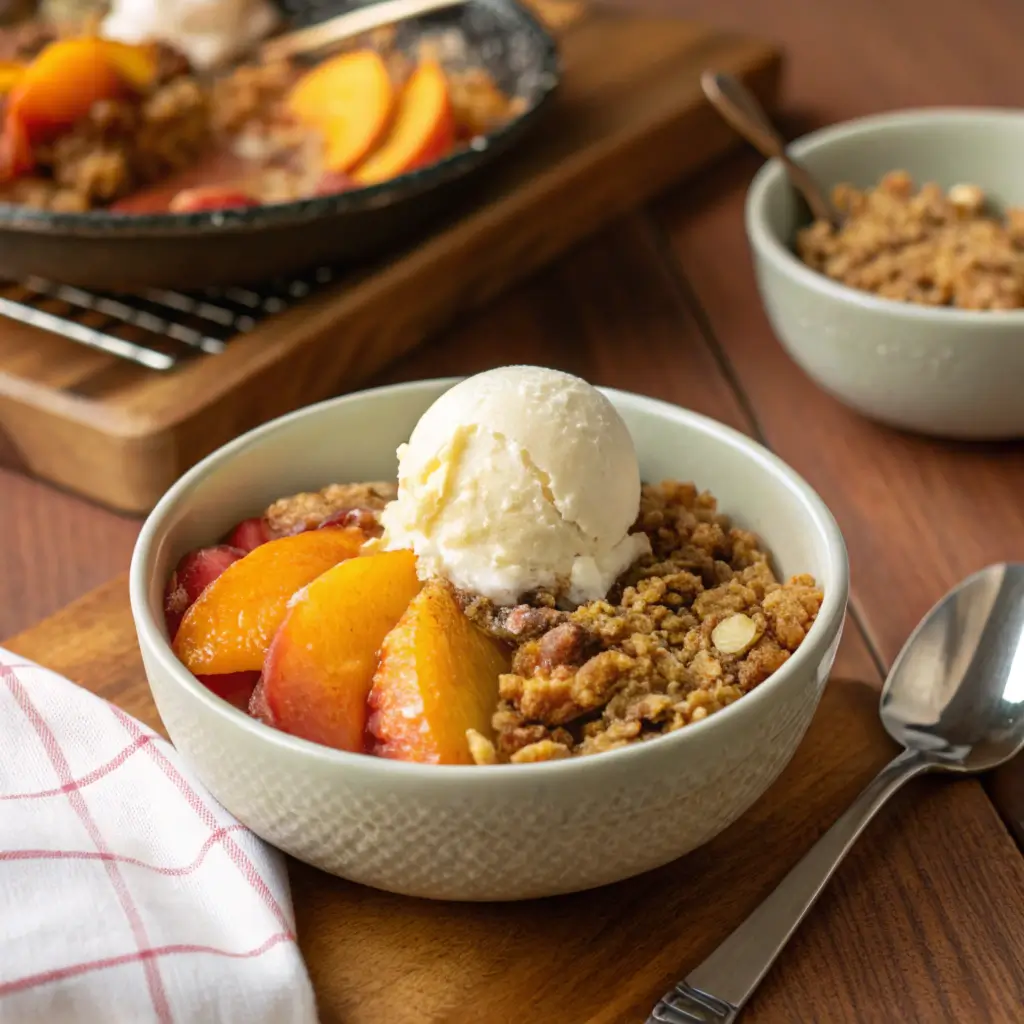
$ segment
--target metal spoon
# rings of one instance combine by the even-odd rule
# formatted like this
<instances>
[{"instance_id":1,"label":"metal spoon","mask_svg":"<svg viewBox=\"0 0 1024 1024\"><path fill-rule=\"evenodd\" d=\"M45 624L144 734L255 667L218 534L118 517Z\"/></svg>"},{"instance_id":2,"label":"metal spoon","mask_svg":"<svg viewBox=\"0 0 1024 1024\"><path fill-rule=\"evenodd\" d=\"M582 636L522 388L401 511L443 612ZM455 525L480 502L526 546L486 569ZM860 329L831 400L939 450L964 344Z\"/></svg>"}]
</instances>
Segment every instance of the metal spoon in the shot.
<instances>
[{"instance_id":1,"label":"metal spoon","mask_svg":"<svg viewBox=\"0 0 1024 1024\"><path fill-rule=\"evenodd\" d=\"M908 780L930 770L961 774L988 771L1011 759L1024 748L1024 563L993 565L964 580L933 607L908 640L892 668L881 693L880 716L886 731L906 749L890 762L752 914L712 954L658 1003L646 1024L728 1024L736 1018L859 835L887 800Z\"/></svg>"},{"instance_id":2,"label":"metal spoon","mask_svg":"<svg viewBox=\"0 0 1024 1024\"><path fill-rule=\"evenodd\" d=\"M804 167L787 154L785 142L754 95L738 80L730 74L707 70L702 73L701 85L706 97L727 122L766 157L779 159L783 164L792 184L804 198L815 219L824 219L837 229L842 223L842 216L822 189Z\"/></svg>"}]
</instances>

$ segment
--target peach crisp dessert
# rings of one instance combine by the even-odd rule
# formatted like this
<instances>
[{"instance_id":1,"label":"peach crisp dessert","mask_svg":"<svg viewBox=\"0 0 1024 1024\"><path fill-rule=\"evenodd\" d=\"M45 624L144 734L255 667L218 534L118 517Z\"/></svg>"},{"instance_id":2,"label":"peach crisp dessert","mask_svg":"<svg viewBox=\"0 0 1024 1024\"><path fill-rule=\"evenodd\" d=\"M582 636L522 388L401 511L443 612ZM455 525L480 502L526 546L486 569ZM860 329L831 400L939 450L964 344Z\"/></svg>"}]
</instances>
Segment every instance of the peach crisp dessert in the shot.
<instances>
[{"instance_id":1,"label":"peach crisp dessert","mask_svg":"<svg viewBox=\"0 0 1024 1024\"><path fill-rule=\"evenodd\" d=\"M343 751L432 764L522 763L590 754L650 740L706 718L759 686L799 648L818 613L824 595L808 574L779 582L757 537L719 515L714 497L688 482L641 483L637 456L627 427L607 397L577 377L537 367L505 367L462 380L425 412L399 454L398 482L336 484L277 500L258 517L243 521L219 544L184 555L166 588L166 623L175 653L206 687L269 726Z\"/></svg>"},{"instance_id":2,"label":"peach crisp dessert","mask_svg":"<svg viewBox=\"0 0 1024 1024\"><path fill-rule=\"evenodd\" d=\"M400 51L388 31L317 62L250 57L231 67L195 68L184 51L158 37L134 42L106 37L100 27L31 25L32 32L9 30L1 38L0 89L0 201L62 213L106 208L116 213L186 213L291 201L376 185L441 160L512 119L523 108L520 100L505 95L484 68L454 66L447 56L462 38L454 29L424 34L415 53Z\"/></svg>"}]
</instances>

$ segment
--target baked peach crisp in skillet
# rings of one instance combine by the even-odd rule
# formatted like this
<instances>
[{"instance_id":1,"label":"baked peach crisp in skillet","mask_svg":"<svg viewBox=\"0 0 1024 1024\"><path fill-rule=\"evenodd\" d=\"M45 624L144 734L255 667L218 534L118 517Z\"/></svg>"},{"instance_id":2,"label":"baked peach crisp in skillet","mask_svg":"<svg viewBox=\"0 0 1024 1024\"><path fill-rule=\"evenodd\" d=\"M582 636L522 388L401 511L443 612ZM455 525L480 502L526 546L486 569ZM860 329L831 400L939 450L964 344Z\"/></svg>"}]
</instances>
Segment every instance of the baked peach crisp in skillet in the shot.
<instances>
[{"instance_id":1,"label":"baked peach crisp in skillet","mask_svg":"<svg viewBox=\"0 0 1024 1024\"><path fill-rule=\"evenodd\" d=\"M66 214L104 208L121 214L188 213L293 201L376 185L437 162L500 127L523 111L522 99L505 95L484 68L459 66L468 43L456 29L427 30L412 53L400 50L389 30L315 62L253 58L215 72L192 66L184 53L160 41L129 43L98 35L90 25L46 26L38 24L0 30L0 201Z\"/></svg>"},{"instance_id":2,"label":"baked peach crisp in skillet","mask_svg":"<svg viewBox=\"0 0 1024 1024\"><path fill-rule=\"evenodd\" d=\"M523 763L596 753L655 738L714 714L760 685L797 650L817 616L823 595L810 575L778 581L759 538L720 515L714 497L688 482L641 484L632 441L607 397L574 377L532 367L507 367L466 380L437 400L399 451L399 483L337 484L282 499L233 530L223 543L185 555L166 588L166 621L177 657L209 688L268 725L327 746L374 756L437 764Z\"/></svg>"}]
</instances>

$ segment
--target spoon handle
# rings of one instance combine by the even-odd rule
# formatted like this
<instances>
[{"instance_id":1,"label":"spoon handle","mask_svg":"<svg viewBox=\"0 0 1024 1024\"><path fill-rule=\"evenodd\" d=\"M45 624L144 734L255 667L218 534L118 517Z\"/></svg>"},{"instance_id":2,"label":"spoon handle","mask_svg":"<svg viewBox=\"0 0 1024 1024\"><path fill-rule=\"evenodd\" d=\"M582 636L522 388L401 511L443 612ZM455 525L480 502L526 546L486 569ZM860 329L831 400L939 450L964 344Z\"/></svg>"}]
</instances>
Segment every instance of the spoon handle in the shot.
<instances>
[{"instance_id":1,"label":"spoon handle","mask_svg":"<svg viewBox=\"0 0 1024 1024\"><path fill-rule=\"evenodd\" d=\"M738 79L728 73L705 70L701 77L701 85L707 99L731 126L766 157L776 158L782 162L792 183L804 197L815 219L825 220L837 227L840 223L840 217L830 201L807 170L788 155L785 141L771 121L755 95Z\"/></svg>"},{"instance_id":2,"label":"spoon handle","mask_svg":"<svg viewBox=\"0 0 1024 1024\"><path fill-rule=\"evenodd\" d=\"M786 143L771 121L755 95L741 82L731 74L707 70L701 75L701 84L706 96L726 121L738 132L746 138L765 156L783 158Z\"/></svg>"},{"instance_id":3,"label":"spoon handle","mask_svg":"<svg viewBox=\"0 0 1024 1024\"><path fill-rule=\"evenodd\" d=\"M933 766L917 753L907 750L896 757L872 780L850 807L819 840L754 912L702 963L659 1002L646 1024L677 1024L686 1021L733 1022L826 885L839 864L875 814L905 782Z\"/></svg>"},{"instance_id":4,"label":"spoon handle","mask_svg":"<svg viewBox=\"0 0 1024 1024\"><path fill-rule=\"evenodd\" d=\"M325 21L272 38L262 46L261 55L264 60L282 60L316 51L378 28L444 9L465 4L468 0L382 0L380 2L350 10Z\"/></svg>"}]
</instances>

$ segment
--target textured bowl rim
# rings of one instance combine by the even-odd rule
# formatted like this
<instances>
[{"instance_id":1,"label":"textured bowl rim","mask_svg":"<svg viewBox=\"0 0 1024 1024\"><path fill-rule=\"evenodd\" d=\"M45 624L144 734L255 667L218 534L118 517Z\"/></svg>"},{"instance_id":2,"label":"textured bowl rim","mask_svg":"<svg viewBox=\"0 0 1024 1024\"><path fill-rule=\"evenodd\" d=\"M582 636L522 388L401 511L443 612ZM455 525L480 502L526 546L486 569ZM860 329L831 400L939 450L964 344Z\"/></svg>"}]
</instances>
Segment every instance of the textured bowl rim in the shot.
<instances>
[{"instance_id":1,"label":"textured bowl rim","mask_svg":"<svg viewBox=\"0 0 1024 1024\"><path fill-rule=\"evenodd\" d=\"M836 301L912 321L936 321L977 327L985 323L1024 326L1024 310L970 310L947 307L924 306L878 296L835 281L805 265L768 224L765 209L770 192L785 184L785 170L775 157L764 163L755 175L748 189L745 205L745 223L748 237L757 254L772 263L775 268L800 284ZM990 107L942 106L910 109L860 117L836 123L801 136L786 149L797 158L826 149L839 142L920 125L947 125L953 128L988 123L994 126L1012 126L1024 135L1024 111L1014 108Z\"/></svg>"},{"instance_id":2,"label":"textured bowl rim","mask_svg":"<svg viewBox=\"0 0 1024 1024\"><path fill-rule=\"evenodd\" d=\"M336 193L245 207L178 213L132 213L101 209L82 212L57 212L30 208L21 204L0 202L0 230L32 235L60 235L68 232L79 238L162 238L246 233L303 224L330 216L362 212L421 195L438 185L461 178L482 164L491 155L499 155L518 141L548 109L561 81L561 62L557 40L532 12L514 0L472 0L472 2L513 12L532 37L540 68L538 85L528 107L502 125L471 140L469 144L427 164L377 184L363 186Z\"/></svg>"},{"instance_id":3,"label":"textured bowl rim","mask_svg":"<svg viewBox=\"0 0 1024 1024\"><path fill-rule=\"evenodd\" d=\"M772 693L796 672L807 670L820 661L842 625L849 593L849 571L846 547L838 525L823 501L804 479L775 454L741 432L705 416L658 399L609 388L599 388L619 407L641 409L716 437L744 454L791 490L803 504L809 523L825 541L831 585L825 592L820 612L799 649L768 679L744 697L707 718L653 740L586 757L524 764L476 765L425 765L336 750L266 726L213 694L194 677L177 658L149 606L150 574L149 565L168 516L187 502L193 490L242 451L257 446L286 424L322 415L325 410L347 402L372 401L375 395L436 393L459 382L463 377L435 378L367 389L317 403L270 421L223 445L184 474L165 494L144 522L133 552L130 570L130 602L139 642L175 684L206 704L209 711L221 718L225 727L245 729L253 737L337 768L377 773L380 779L405 777L424 783L443 778L453 782L485 784L498 772L506 784L516 779L531 785L542 779L566 781L571 772L614 772L657 750L668 752L671 745L687 744L689 737L726 729L743 714L754 715L770 707Z\"/></svg>"}]
</instances>

